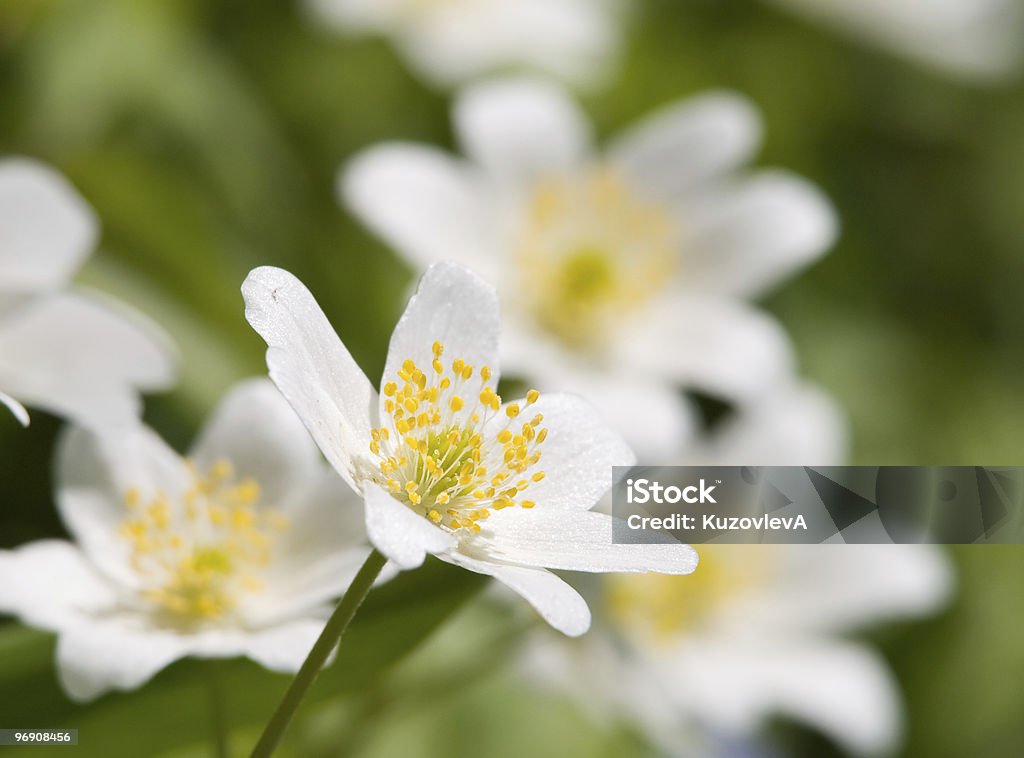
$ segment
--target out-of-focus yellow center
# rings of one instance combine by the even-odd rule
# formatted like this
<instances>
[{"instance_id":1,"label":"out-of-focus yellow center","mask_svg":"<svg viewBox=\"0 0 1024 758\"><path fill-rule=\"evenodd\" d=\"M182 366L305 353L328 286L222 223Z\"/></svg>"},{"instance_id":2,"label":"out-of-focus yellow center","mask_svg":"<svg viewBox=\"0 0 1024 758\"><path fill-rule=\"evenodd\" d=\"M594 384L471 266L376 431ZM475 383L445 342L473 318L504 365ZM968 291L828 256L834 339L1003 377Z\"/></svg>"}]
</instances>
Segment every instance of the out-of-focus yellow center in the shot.
<instances>
[{"instance_id":1,"label":"out-of-focus yellow center","mask_svg":"<svg viewBox=\"0 0 1024 758\"><path fill-rule=\"evenodd\" d=\"M645 645L664 645L712 621L716 613L741 596L757 587L771 567L765 565L766 552L753 545L705 545L698 548L700 562L693 574L682 576L655 574L615 574L605 577L605 610L610 621L621 633Z\"/></svg>"},{"instance_id":2,"label":"out-of-focus yellow center","mask_svg":"<svg viewBox=\"0 0 1024 758\"><path fill-rule=\"evenodd\" d=\"M679 232L667 211L635 193L619 175L607 169L595 169L582 175L551 178L538 184L529 202L518 244L517 257L527 307L537 324L574 348L589 349L597 348L618 322L662 291L676 267Z\"/></svg>"},{"instance_id":3,"label":"out-of-focus yellow center","mask_svg":"<svg viewBox=\"0 0 1024 758\"><path fill-rule=\"evenodd\" d=\"M179 499L173 500L166 493L158 492L144 499L138 489L129 489L122 498L130 514L122 523L118 534L131 545L130 563L142 581L141 598L178 623L185 624L220 619L232 611L243 594L257 592L263 588L262 571L271 562L274 534L288 528L287 519L271 510L259 507L260 485L251 478L236 479L230 462L222 460L203 473L189 462L190 486Z\"/></svg>"},{"instance_id":4,"label":"out-of-focus yellow center","mask_svg":"<svg viewBox=\"0 0 1024 758\"><path fill-rule=\"evenodd\" d=\"M394 378L387 377L383 387L385 424L373 430L369 450L376 458L382 484L411 509L447 529L480 532L479 521L487 519L492 511L510 507L533 508L535 502L521 497L526 489L546 476L537 466L548 431L542 427L543 415L537 412L530 420L520 421L521 412L538 401L540 392L531 389L524 402L504 405L491 384L492 374L489 366L475 367L457 357L448 365L442 360L444 345L433 343L431 365L424 371L411 359L405 360Z\"/></svg>"}]
</instances>

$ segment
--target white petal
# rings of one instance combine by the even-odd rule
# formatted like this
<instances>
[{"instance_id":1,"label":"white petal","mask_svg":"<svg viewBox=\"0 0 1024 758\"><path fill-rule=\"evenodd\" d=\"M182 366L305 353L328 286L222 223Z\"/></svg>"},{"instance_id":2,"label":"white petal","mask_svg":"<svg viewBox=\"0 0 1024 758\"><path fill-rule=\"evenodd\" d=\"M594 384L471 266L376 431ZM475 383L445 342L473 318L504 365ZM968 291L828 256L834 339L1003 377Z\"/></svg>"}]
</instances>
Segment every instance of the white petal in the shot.
<instances>
[{"instance_id":1,"label":"white petal","mask_svg":"<svg viewBox=\"0 0 1024 758\"><path fill-rule=\"evenodd\" d=\"M394 4L379 0L306 0L305 4L316 19L341 31L356 32L375 31L386 31L389 22L393 22Z\"/></svg>"},{"instance_id":2,"label":"white petal","mask_svg":"<svg viewBox=\"0 0 1024 758\"><path fill-rule=\"evenodd\" d=\"M632 184L651 196L664 201L681 197L694 190L697 185L738 167L753 156L760 144L762 128L758 111L750 100L739 94L727 92L714 92L687 99L667 106L647 117L615 141L609 148L609 160L631 180Z\"/></svg>"},{"instance_id":3,"label":"white petal","mask_svg":"<svg viewBox=\"0 0 1024 758\"><path fill-rule=\"evenodd\" d=\"M187 638L170 633L141 627L137 619L114 616L94 621L63 631L59 637L56 654L61 683L70 697L77 702L88 701L110 690L132 690L144 684L167 665L189 654Z\"/></svg>"},{"instance_id":4,"label":"white petal","mask_svg":"<svg viewBox=\"0 0 1024 758\"><path fill-rule=\"evenodd\" d=\"M99 436L77 428L70 429L59 442L57 454L57 501L62 520L90 560L107 576L126 586L137 586L139 577L129 564L130 544L118 535L119 527L129 515L124 498L129 489L136 489L144 503L164 492L172 503L177 502L187 483L187 471L181 458L148 428L124 428Z\"/></svg>"},{"instance_id":5,"label":"white petal","mask_svg":"<svg viewBox=\"0 0 1024 758\"><path fill-rule=\"evenodd\" d=\"M543 569L508 565L475 559L458 552L454 552L441 557L446 560L474 572L492 576L528 601L547 623L567 636L575 637L585 633L590 627L591 615L587 604L577 591L557 576Z\"/></svg>"},{"instance_id":6,"label":"white petal","mask_svg":"<svg viewBox=\"0 0 1024 758\"><path fill-rule=\"evenodd\" d=\"M808 465L819 466L840 465L846 460L847 440L847 426L845 417L832 398L818 388L808 384L794 383L771 393L737 410L734 416L723 421L710 443L690 458L695 465L754 465L765 466Z\"/></svg>"},{"instance_id":7,"label":"white petal","mask_svg":"<svg viewBox=\"0 0 1024 758\"><path fill-rule=\"evenodd\" d=\"M765 597L751 598L745 607L736 609L736 615L756 613L763 617L777 619L776 623L830 630L861 628L878 622L916 618L934 613L949 601L955 582L950 562L941 549L934 545L798 545L778 547L775 559L777 577L770 600Z\"/></svg>"},{"instance_id":8,"label":"white petal","mask_svg":"<svg viewBox=\"0 0 1024 758\"><path fill-rule=\"evenodd\" d=\"M364 489L366 526L369 539L378 550L401 569L408 570L420 567L428 554L441 554L454 548L456 542L452 535L431 523L395 499L388 493L375 484L367 484Z\"/></svg>"},{"instance_id":9,"label":"white petal","mask_svg":"<svg viewBox=\"0 0 1024 758\"><path fill-rule=\"evenodd\" d=\"M637 319L632 339L621 342L617 362L707 393L720 398L740 401L763 397L766 391L788 381L793 373L793 358L791 346L785 332L774 319L748 305L731 299L678 293L663 298Z\"/></svg>"},{"instance_id":10,"label":"white petal","mask_svg":"<svg viewBox=\"0 0 1024 758\"><path fill-rule=\"evenodd\" d=\"M838 231L838 222L833 208L818 188L797 176L779 171L763 171L747 179L713 190L709 189L680 207L682 226L689 233L683 251L683 281L690 291L704 293L721 293L751 297L764 293L823 255L834 242Z\"/></svg>"},{"instance_id":11,"label":"white petal","mask_svg":"<svg viewBox=\"0 0 1024 758\"><path fill-rule=\"evenodd\" d=\"M798 719L825 732L854 754L873 755L893 750L899 741L901 708L896 684L882 660L862 646L797 638L776 643L757 639L753 629L747 639L728 638L709 641L705 644L694 639L676 651L676 657L663 660L659 678L674 692L673 699L720 731L751 737L768 716L778 714Z\"/></svg>"},{"instance_id":12,"label":"white petal","mask_svg":"<svg viewBox=\"0 0 1024 758\"><path fill-rule=\"evenodd\" d=\"M0 325L0 385L30 405L36 405L67 416L85 425L98 426L130 423L137 417L140 404L137 395L138 389L158 389L171 385L175 374L175 357L167 339L157 327L133 311L98 296L72 292L39 298L6 317Z\"/></svg>"},{"instance_id":13,"label":"white petal","mask_svg":"<svg viewBox=\"0 0 1024 758\"><path fill-rule=\"evenodd\" d=\"M0 392L0 403L8 408L22 426L28 426L30 421L29 416L25 408L13 398L5 393Z\"/></svg>"},{"instance_id":14,"label":"white petal","mask_svg":"<svg viewBox=\"0 0 1024 758\"><path fill-rule=\"evenodd\" d=\"M842 0L774 0L778 4L788 6L897 53L905 55L965 79L984 83L1004 78L1018 68L1022 57L1021 31L1022 27L1021 6L1013 0L903 0L896 2L885 0L862 0L853 4Z\"/></svg>"},{"instance_id":15,"label":"white petal","mask_svg":"<svg viewBox=\"0 0 1024 758\"><path fill-rule=\"evenodd\" d=\"M325 625L324 619L300 618L253 632L247 635L244 641L244 653L250 658L271 671L286 673L294 673L301 667Z\"/></svg>"},{"instance_id":16,"label":"white petal","mask_svg":"<svg viewBox=\"0 0 1024 758\"><path fill-rule=\"evenodd\" d=\"M528 511L517 508L505 509L483 523L483 530L469 543L474 551L481 550L490 560L552 569L589 572L655 572L667 574L689 574L697 567L697 554L691 546L668 540L661 544L616 544L612 543L613 519L609 515L592 512L545 511L539 506Z\"/></svg>"},{"instance_id":17,"label":"white petal","mask_svg":"<svg viewBox=\"0 0 1024 758\"><path fill-rule=\"evenodd\" d=\"M249 595L240 611L251 625L264 625L306 613L343 594L370 551L366 531L362 499L329 468L316 472L283 502L269 504L285 516L290 524L289 528L276 536L274 561L265 570L266 590Z\"/></svg>"},{"instance_id":18,"label":"white petal","mask_svg":"<svg viewBox=\"0 0 1024 758\"><path fill-rule=\"evenodd\" d=\"M246 319L268 344L267 362L271 378L294 408L327 459L352 486L357 487L359 462L366 456L377 402L376 392L330 325L323 312L305 286L287 271L271 267L261 267L250 272L241 289L246 303Z\"/></svg>"},{"instance_id":19,"label":"white petal","mask_svg":"<svg viewBox=\"0 0 1024 758\"><path fill-rule=\"evenodd\" d=\"M205 427L191 455L200 470L206 471L219 460L226 460L231 464L238 479L250 477L260 485L262 502L276 508L298 488L306 486L307 480L320 471L320 455L313 441L290 405L272 383L265 379L252 379L235 384L223 398ZM338 487L346 487L339 479Z\"/></svg>"},{"instance_id":20,"label":"white petal","mask_svg":"<svg viewBox=\"0 0 1024 758\"><path fill-rule=\"evenodd\" d=\"M473 267L491 281L496 267L496 236L492 209L488 207L482 184L470 168L431 148L396 143L372 148L356 156L346 168L339 184L343 199L356 214L418 268L443 260L449 260Z\"/></svg>"},{"instance_id":21,"label":"white petal","mask_svg":"<svg viewBox=\"0 0 1024 758\"><path fill-rule=\"evenodd\" d=\"M460 95L455 106L456 129L464 149L497 183L525 189L540 179L572 170L586 161L590 143L590 129L583 116L568 94L553 84L534 79L509 79L471 86Z\"/></svg>"},{"instance_id":22,"label":"white petal","mask_svg":"<svg viewBox=\"0 0 1024 758\"><path fill-rule=\"evenodd\" d=\"M543 369L546 379L538 384L538 389L569 388L592 404L610 428L620 434L639 460L647 464L674 463L692 440L696 427L695 411L671 382L627 370L618 371L578 365L571 365L551 363Z\"/></svg>"},{"instance_id":23,"label":"white petal","mask_svg":"<svg viewBox=\"0 0 1024 758\"><path fill-rule=\"evenodd\" d=\"M443 361L449 366L454 359L461 358L477 370L485 365L491 367L495 385L498 378L498 343L500 328L500 312L498 298L494 288L465 267L447 262L431 265L422 278L416 293L410 300L391 337L382 383L396 381L404 360L411 359L424 371L431 372L432 346L438 341L444 345Z\"/></svg>"},{"instance_id":24,"label":"white petal","mask_svg":"<svg viewBox=\"0 0 1024 758\"><path fill-rule=\"evenodd\" d=\"M580 86L592 86L604 81L614 61L619 35L607 2L603 0L517 0L511 3L504 0L477 0L471 3L439 4L399 37L402 49L420 71L436 83L447 85L471 79L501 68L530 67L565 79Z\"/></svg>"},{"instance_id":25,"label":"white petal","mask_svg":"<svg viewBox=\"0 0 1024 758\"><path fill-rule=\"evenodd\" d=\"M72 624L81 614L108 607L115 599L110 587L96 572L79 549L70 543L56 540L45 540L27 544L13 551L0 551L0 612L18 616L27 624L51 630L57 630Z\"/></svg>"},{"instance_id":26,"label":"white petal","mask_svg":"<svg viewBox=\"0 0 1024 758\"><path fill-rule=\"evenodd\" d=\"M40 292L54 289L63 285L70 279L94 246L98 232L98 224L94 214L77 192L59 173L38 161L22 158L0 160L0 229L4 230L0 247L0 288L8 292Z\"/></svg>"},{"instance_id":27,"label":"white petal","mask_svg":"<svg viewBox=\"0 0 1024 758\"><path fill-rule=\"evenodd\" d=\"M546 474L542 481L530 484L528 498L536 503L536 509L564 509L576 511L588 511L612 487L614 466L629 466L637 462L634 454L618 434L607 427L594 407L582 398L567 394L542 394L537 402L527 407L521 400L523 418L528 419L537 414L543 414L543 422L537 429L548 428L548 437L540 447L542 454L537 468ZM491 438L507 420L503 412L489 423L484 435Z\"/></svg>"}]
</instances>

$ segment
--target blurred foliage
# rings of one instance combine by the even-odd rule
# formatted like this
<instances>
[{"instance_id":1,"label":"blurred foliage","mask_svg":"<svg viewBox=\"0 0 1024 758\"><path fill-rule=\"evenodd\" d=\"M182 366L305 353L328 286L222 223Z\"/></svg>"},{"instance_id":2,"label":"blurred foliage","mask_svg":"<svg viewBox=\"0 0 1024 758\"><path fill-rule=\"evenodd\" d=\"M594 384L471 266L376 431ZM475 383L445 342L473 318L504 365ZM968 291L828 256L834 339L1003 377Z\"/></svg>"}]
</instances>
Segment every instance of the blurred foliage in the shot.
<instances>
[{"instance_id":1,"label":"blurred foliage","mask_svg":"<svg viewBox=\"0 0 1024 758\"><path fill-rule=\"evenodd\" d=\"M341 39L314 27L293 3L182 0L10 0L0 5L0 153L36 155L63 170L97 210L103 224L102 247L79 279L145 309L174 336L184 356L180 388L148 402L147 419L181 449L221 392L237 377L264 373L262 343L244 322L238 288L248 269L264 263L286 267L309 284L357 360L372 377L382 369L387 341L412 275L335 202L335 172L354 151L389 137L451 145L447 99L409 76L383 41ZM752 0L649 0L634 20L623 73L610 88L583 101L605 136L658 105L709 88L737 88L760 104L768 130L761 163L792 168L820 184L834 200L843 221L843 238L828 258L772 296L766 304L792 331L807 375L833 391L851 415L855 462L901 464L1019 464L1024 416L1024 306L1024 84L988 90L963 88L896 59L861 48ZM361 755L617 755L644 750L620 725L590 723L566 701L526 690L502 669L510 641L500 634L447 647L435 639L409 664L433 656L466 687L433 687L429 677L406 689L404 666L389 685L372 674L409 651L481 584L471 574L435 566L374 592L288 746L294 755L337 753L342 743ZM953 610L933 622L883 630L878 638L907 694L910 756L1016 755L1024 741L1024 649L1018 631L1024 623L1024 549L987 547L955 550L962 578ZM67 726L81 729L80 755L148 755L159 744L168 756L205 755L208 725L203 663L178 663L137 694L111 696L85 708L71 705L55 686L51 638L10 624L0 627L0 720L3 726ZM0 419L0 546L62 533L51 504L49 455L59 424L37 412L29 431ZM236 747L247 750L285 682L244 662L221 665ZM788 750L819 756L832 750L822 739L787 727L771 733ZM502 612L483 610L481 623L501 626Z\"/></svg>"}]
</instances>

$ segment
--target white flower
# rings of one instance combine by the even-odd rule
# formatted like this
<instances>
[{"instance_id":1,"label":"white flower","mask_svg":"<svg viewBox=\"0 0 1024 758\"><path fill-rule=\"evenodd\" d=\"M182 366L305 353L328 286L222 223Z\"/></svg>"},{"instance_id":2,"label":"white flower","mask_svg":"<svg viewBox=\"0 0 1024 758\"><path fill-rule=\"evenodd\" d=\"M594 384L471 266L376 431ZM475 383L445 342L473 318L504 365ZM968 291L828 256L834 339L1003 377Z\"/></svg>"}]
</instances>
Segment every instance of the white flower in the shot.
<instances>
[{"instance_id":1,"label":"white flower","mask_svg":"<svg viewBox=\"0 0 1024 758\"><path fill-rule=\"evenodd\" d=\"M589 609L574 589L546 569L578 571L657 571L688 574L696 565L692 549L684 545L613 545L611 517L589 510L612 485L612 465L633 463L632 453L615 434L602 425L590 405L570 395L543 395L531 390L523 400L503 405L497 393L499 308L495 290L458 264L436 264L428 269L391 338L379 397L343 345L308 290L287 271L266 267L252 271L243 286L247 319L268 344L267 359L270 375L298 413L330 463L364 498L367 533L378 550L404 570L420 566L428 553L472 571L493 576L530 602L550 625L571 636L583 633L590 623Z\"/></svg>"},{"instance_id":2,"label":"white flower","mask_svg":"<svg viewBox=\"0 0 1024 758\"><path fill-rule=\"evenodd\" d=\"M829 205L812 185L783 171L745 171L742 166L756 150L760 132L757 114L747 101L733 94L711 94L668 106L618 138L601 156L592 150L589 126L562 90L535 80L511 80L477 86L462 94L455 107L455 128L468 162L421 145L395 144L377 147L356 158L342 176L342 192L350 207L418 268L447 257L473 267L499 286L506 306L502 360L508 373L526 377L541 389L567 385L592 400L644 460L666 461L682 450L690 428L690 411L676 388L681 385L737 402L748 402L792 372L789 344L778 324L742 301L761 293L821 254L833 239L836 224Z\"/></svg>"},{"instance_id":3,"label":"white flower","mask_svg":"<svg viewBox=\"0 0 1024 758\"><path fill-rule=\"evenodd\" d=\"M65 179L46 166L27 159L0 159L0 399L25 425L29 421L21 402L67 416L84 425L97 426L133 421L139 410L137 391L167 387L174 378L173 354L159 330L140 316L105 298L79 290L64 289L93 247L99 230L94 214Z\"/></svg>"},{"instance_id":4,"label":"white flower","mask_svg":"<svg viewBox=\"0 0 1024 758\"><path fill-rule=\"evenodd\" d=\"M307 0L316 17L331 26L356 34L377 34L389 36L405 59L429 81L446 87L505 67L523 67L551 74L581 86L593 86L606 78L618 54L620 33L616 0L406 0Z\"/></svg>"},{"instance_id":5,"label":"white flower","mask_svg":"<svg viewBox=\"0 0 1024 758\"><path fill-rule=\"evenodd\" d=\"M751 738L768 716L785 715L822 730L851 752L868 755L895 749L903 728L899 690L882 657L865 645L849 639L849 634L876 623L917 617L936 612L948 599L953 583L950 567L939 548L923 545L700 545L701 569L681 583L672 577L607 577L595 590L590 602L599 609L593 633L575 647L548 635L531 637L522 662L530 675L567 691L600 718L624 717L636 723L669 755L717 754L717 742ZM732 421L711 449L701 454L701 462L729 465L838 464L845 439L842 421L826 396L813 388L797 386Z\"/></svg>"},{"instance_id":6,"label":"white flower","mask_svg":"<svg viewBox=\"0 0 1024 758\"><path fill-rule=\"evenodd\" d=\"M294 412L269 381L262 379L240 383L224 399L186 461L177 455L153 432L141 425L105 434L74 428L65 435L58 452L57 495L62 519L76 541L43 540L0 554L0 611L15 614L27 623L59 634L56 656L62 685L73 699L85 701L111 689L137 688L165 666L182 657L248 657L275 671L297 671L322 629L333 599L343 593L369 549L352 493L325 464Z\"/></svg>"},{"instance_id":7,"label":"white flower","mask_svg":"<svg viewBox=\"0 0 1024 758\"><path fill-rule=\"evenodd\" d=\"M965 79L982 81L1003 78L1019 67L1024 49L1024 15L1017 0L832 0L772 0L777 4L790 8L880 46Z\"/></svg>"}]
</instances>

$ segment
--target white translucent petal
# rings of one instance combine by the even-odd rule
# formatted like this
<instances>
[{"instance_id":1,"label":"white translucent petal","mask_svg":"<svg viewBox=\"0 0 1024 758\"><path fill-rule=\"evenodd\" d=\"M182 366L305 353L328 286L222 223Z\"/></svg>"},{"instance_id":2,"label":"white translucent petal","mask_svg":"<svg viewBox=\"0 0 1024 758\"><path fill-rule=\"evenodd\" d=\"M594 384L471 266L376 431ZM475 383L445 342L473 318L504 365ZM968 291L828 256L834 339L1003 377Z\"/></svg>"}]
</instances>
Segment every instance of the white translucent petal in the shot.
<instances>
[{"instance_id":1,"label":"white translucent petal","mask_svg":"<svg viewBox=\"0 0 1024 758\"><path fill-rule=\"evenodd\" d=\"M493 376L491 382L494 387L500 375L498 363L498 344L500 328L500 312L497 294L492 286L465 267L450 263L439 263L431 266L422 277L416 293L410 300L391 337L382 384L392 380L400 383L398 373L406 359L411 359L422 370L432 376L433 344L438 341L444 346L443 363L449 368L453 360L460 358L478 370L485 365L491 368Z\"/></svg>"},{"instance_id":2,"label":"white translucent petal","mask_svg":"<svg viewBox=\"0 0 1024 758\"><path fill-rule=\"evenodd\" d=\"M739 401L758 400L773 388L789 382L794 370L792 348L786 333L774 319L750 306L730 298L695 295L673 292L652 305L635 323L633 338L620 342L617 362L679 384L720 398Z\"/></svg>"},{"instance_id":3,"label":"white translucent petal","mask_svg":"<svg viewBox=\"0 0 1024 758\"><path fill-rule=\"evenodd\" d=\"M369 538L375 548L404 571L420 567L428 554L441 554L454 548L457 542L452 535L411 510L375 484L367 484L364 490L366 527Z\"/></svg>"},{"instance_id":4,"label":"white translucent petal","mask_svg":"<svg viewBox=\"0 0 1024 758\"><path fill-rule=\"evenodd\" d=\"M585 633L590 627L591 615L586 603L577 591L557 576L543 569L509 565L480 560L455 551L440 557L446 560L475 572L491 576L527 600L549 625L568 636L574 637Z\"/></svg>"},{"instance_id":5,"label":"white translucent petal","mask_svg":"<svg viewBox=\"0 0 1024 758\"><path fill-rule=\"evenodd\" d=\"M846 459L848 433L846 419L834 400L819 388L805 383L794 382L769 393L749 404L738 408L733 415L722 422L706 445L691 454L689 461L696 465L761 465L765 466L808 465L818 466L841 465Z\"/></svg>"},{"instance_id":6,"label":"white translucent petal","mask_svg":"<svg viewBox=\"0 0 1024 758\"><path fill-rule=\"evenodd\" d=\"M354 488L360 479L359 464L366 455L377 404L376 392L330 325L323 312L305 286L287 271L271 267L261 267L252 271L243 284L247 320L268 344L267 362L271 378L291 404L328 460Z\"/></svg>"},{"instance_id":7,"label":"white translucent petal","mask_svg":"<svg viewBox=\"0 0 1024 758\"><path fill-rule=\"evenodd\" d=\"M274 537L274 561L264 569L265 591L248 595L240 611L251 624L262 625L279 622L317 608L342 595L369 553L362 499L329 468L315 472L282 502L268 501L268 505L287 518L289 527Z\"/></svg>"},{"instance_id":8,"label":"white translucent petal","mask_svg":"<svg viewBox=\"0 0 1024 758\"><path fill-rule=\"evenodd\" d=\"M22 426L29 426L30 420L27 410L22 405L9 395L0 391L0 403L8 408Z\"/></svg>"},{"instance_id":9,"label":"white translucent petal","mask_svg":"<svg viewBox=\"0 0 1024 758\"><path fill-rule=\"evenodd\" d=\"M740 617L757 616L781 628L845 630L862 628L881 622L919 617L934 613L948 602L956 582L948 557L935 545L797 545L776 547L764 562L770 590L752 594L729 609L729 619L738 624Z\"/></svg>"},{"instance_id":10,"label":"white translucent petal","mask_svg":"<svg viewBox=\"0 0 1024 758\"><path fill-rule=\"evenodd\" d=\"M778 4L792 8L883 47L965 79L984 83L1004 78L1019 68L1024 50L1024 17L1020 4L1012 0L862 0L854 3L842 0L773 0Z\"/></svg>"},{"instance_id":11,"label":"white translucent petal","mask_svg":"<svg viewBox=\"0 0 1024 758\"><path fill-rule=\"evenodd\" d=\"M614 544L612 540L613 518L603 513L586 512L546 511L539 506L533 509L507 508L482 523L483 529L470 543L474 552L478 550L492 560L515 564L584 572L653 572L669 574L689 574L697 567L697 554L692 547L666 539L658 544Z\"/></svg>"},{"instance_id":12,"label":"white translucent petal","mask_svg":"<svg viewBox=\"0 0 1024 758\"><path fill-rule=\"evenodd\" d=\"M760 144L762 128L758 111L749 99L736 93L714 92L700 95L663 107L631 128L612 143L608 153L608 160L624 174L639 191L663 202L683 197L699 188L700 184L737 168L754 155Z\"/></svg>"},{"instance_id":13,"label":"white translucent petal","mask_svg":"<svg viewBox=\"0 0 1024 758\"><path fill-rule=\"evenodd\" d=\"M326 619L322 620L314 618L297 618L251 632L243 639L243 647L245 655L269 670L284 673L294 673L300 668L324 628Z\"/></svg>"},{"instance_id":14,"label":"white translucent petal","mask_svg":"<svg viewBox=\"0 0 1024 758\"><path fill-rule=\"evenodd\" d=\"M63 522L93 564L107 576L127 587L138 586L139 577L129 564L130 543L119 536L119 528L130 515L124 499L129 490L137 490L141 502L148 502L163 492L171 503L179 502L188 482L188 474L183 460L147 427L118 428L100 436L78 428L68 430L59 442L56 461L57 479L57 504Z\"/></svg>"},{"instance_id":15,"label":"white translucent petal","mask_svg":"<svg viewBox=\"0 0 1024 758\"><path fill-rule=\"evenodd\" d=\"M80 550L71 543L57 540L44 540L27 544L15 550L0 552L0 613L15 615L29 625L56 631L73 624L83 614L109 607L116 598L111 586L99 575Z\"/></svg>"},{"instance_id":16,"label":"white translucent petal","mask_svg":"<svg viewBox=\"0 0 1024 758\"><path fill-rule=\"evenodd\" d=\"M536 502L538 509L563 509L577 511L588 511L611 487L613 479L613 466L629 466L637 462L634 454L618 434L609 428L592 405L583 399L570 394L542 394L536 403L527 406L524 401L517 401L523 409L520 418L527 422L539 413L544 417L537 430L548 429L547 439L539 446L541 458L531 472L542 471L545 475L542 481L529 484L528 499ZM493 438L508 420L504 413L499 413L485 428L484 438Z\"/></svg>"},{"instance_id":17,"label":"white translucent petal","mask_svg":"<svg viewBox=\"0 0 1024 758\"><path fill-rule=\"evenodd\" d=\"M682 249L682 282L691 292L708 294L718 293L751 297L767 292L826 253L838 235L838 219L830 203L817 187L797 176L781 171L762 171L750 177L705 190L678 207L680 223L686 234Z\"/></svg>"},{"instance_id":18,"label":"white translucent petal","mask_svg":"<svg viewBox=\"0 0 1024 758\"><path fill-rule=\"evenodd\" d=\"M606 79L615 60L620 36L607 0L476 0L470 3L441 3L399 31L399 44L407 56L427 78L442 85L449 85L501 69L526 67L549 73L582 87L592 86Z\"/></svg>"},{"instance_id":19,"label":"white translucent petal","mask_svg":"<svg viewBox=\"0 0 1024 758\"><path fill-rule=\"evenodd\" d=\"M308 479L320 471L321 459L315 444L293 409L273 384L268 379L252 379L235 384L218 404L191 452L191 457L201 471L206 471L222 459L230 463L238 480L251 477L260 485L262 503L277 507L298 489L307 486ZM339 478L338 487L345 487ZM358 501L353 493L353 504Z\"/></svg>"},{"instance_id":20,"label":"white translucent petal","mask_svg":"<svg viewBox=\"0 0 1024 758\"><path fill-rule=\"evenodd\" d=\"M28 293L52 290L67 283L95 245L99 225L93 212L65 178L45 164L27 158L9 158L0 161L0 284L2 291Z\"/></svg>"},{"instance_id":21,"label":"white translucent petal","mask_svg":"<svg viewBox=\"0 0 1024 758\"><path fill-rule=\"evenodd\" d=\"M586 161L590 148L590 129L583 115L568 94L550 82L524 78L500 80L471 86L460 94L455 105L456 128L461 142L468 155L500 186L526 190L540 179L574 170Z\"/></svg>"},{"instance_id":22,"label":"white translucent petal","mask_svg":"<svg viewBox=\"0 0 1024 758\"><path fill-rule=\"evenodd\" d=\"M650 674L658 677L675 703L716 729L742 737L752 737L770 715L782 715L802 721L826 733L855 755L875 755L893 750L900 740L902 709L896 684L882 660L863 646L795 637L776 641L758 637L758 629L749 629L747 636L704 640L692 639L676 648L671 655L659 656L657 669Z\"/></svg>"},{"instance_id":23,"label":"white translucent petal","mask_svg":"<svg viewBox=\"0 0 1024 758\"><path fill-rule=\"evenodd\" d=\"M64 630L59 637L56 655L60 681L67 694L75 701L82 702L93 699L111 690L133 690L144 684L163 668L190 653L187 638L165 631L148 628L136 617L107 616Z\"/></svg>"},{"instance_id":24,"label":"white translucent petal","mask_svg":"<svg viewBox=\"0 0 1024 758\"><path fill-rule=\"evenodd\" d=\"M174 381L176 357L169 341L157 327L133 311L102 297L84 292L68 292L36 299L7 316L0 324L0 385L27 404L42 407L89 426L105 426L130 423L137 417L139 409L138 391L168 387Z\"/></svg>"},{"instance_id":25,"label":"white translucent petal","mask_svg":"<svg viewBox=\"0 0 1024 758\"><path fill-rule=\"evenodd\" d=\"M347 205L368 225L419 269L444 259L470 266L492 281L496 269L497 221L487 199L483 184L471 168L432 148L396 143L374 147L358 155L347 165L339 183L340 192Z\"/></svg>"}]
</instances>

